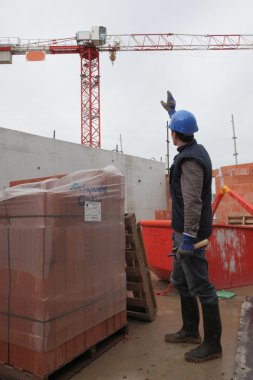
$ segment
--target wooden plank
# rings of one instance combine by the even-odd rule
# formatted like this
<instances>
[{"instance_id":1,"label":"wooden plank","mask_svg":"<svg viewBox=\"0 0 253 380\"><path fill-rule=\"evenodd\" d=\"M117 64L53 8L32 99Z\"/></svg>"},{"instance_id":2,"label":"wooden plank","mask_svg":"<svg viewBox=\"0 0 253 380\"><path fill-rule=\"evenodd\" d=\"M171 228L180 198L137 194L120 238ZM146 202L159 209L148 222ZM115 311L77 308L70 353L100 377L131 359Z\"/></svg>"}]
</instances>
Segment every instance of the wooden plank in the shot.
<instances>
[{"instance_id":1,"label":"wooden plank","mask_svg":"<svg viewBox=\"0 0 253 380\"><path fill-rule=\"evenodd\" d=\"M127 259L130 260L135 260L136 262L137 258L137 254L136 251L126 249L125 254Z\"/></svg>"},{"instance_id":2,"label":"wooden plank","mask_svg":"<svg viewBox=\"0 0 253 380\"><path fill-rule=\"evenodd\" d=\"M253 217L249 215L241 215L239 216L228 216L228 224L232 224L247 225L252 225L253 223Z\"/></svg>"},{"instance_id":3,"label":"wooden plank","mask_svg":"<svg viewBox=\"0 0 253 380\"><path fill-rule=\"evenodd\" d=\"M135 214L131 213L127 214L125 216L125 223L126 227L131 227L133 223L136 223L135 216Z\"/></svg>"},{"instance_id":4,"label":"wooden plank","mask_svg":"<svg viewBox=\"0 0 253 380\"><path fill-rule=\"evenodd\" d=\"M239 216L228 216L228 224L242 224L243 222L243 217Z\"/></svg>"},{"instance_id":5,"label":"wooden plank","mask_svg":"<svg viewBox=\"0 0 253 380\"><path fill-rule=\"evenodd\" d=\"M140 268L136 267L127 267L126 270L127 277L128 279L135 278L142 278ZM132 282L131 280L130 282Z\"/></svg>"},{"instance_id":6,"label":"wooden plank","mask_svg":"<svg viewBox=\"0 0 253 380\"><path fill-rule=\"evenodd\" d=\"M245 217L245 223L244 221L245 225L252 225L253 223L253 217L251 216L247 216L249 217Z\"/></svg>"},{"instance_id":7,"label":"wooden plank","mask_svg":"<svg viewBox=\"0 0 253 380\"><path fill-rule=\"evenodd\" d=\"M139 267L139 264L137 260L134 260L126 258L126 267L128 268Z\"/></svg>"},{"instance_id":8,"label":"wooden plank","mask_svg":"<svg viewBox=\"0 0 253 380\"><path fill-rule=\"evenodd\" d=\"M126 236L126 242L128 242L125 253L127 268L126 266L127 284L127 290L133 291L133 298L129 297L127 299L127 315L141 319L150 321L154 320L157 308L149 269L144 245L142 238L140 226L136 226L136 219L134 214L128 214L125 216ZM131 252L129 256L127 252ZM132 283L137 283L137 286ZM129 283L133 284L129 285Z\"/></svg>"},{"instance_id":9,"label":"wooden plank","mask_svg":"<svg viewBox=\"0 0 253 380\"><path fill-rule=\"evenodd\" d=\"M132 291L142 291L143 289L143 284L142 282L138 283L131 282L127 282L127 290Z\"/></svg>"},{"instance_id":10,"label":"wooden plank","mask_svg":"<svg viewBox=\"0 0 253 380\"><path fill-rule=\"evenodd\" d=\"M139 224L138 223L137 227L140 240L142 248L144 253L143 258L145 265L145 266L147 273L147 282L150 290L150 294L153 306L156 312L157 309L157 303L156 301L154 292L151 278L150 271L148 265L145 249L144 243L141 230L141 225Z\"/></svg>"},{"instance_id":11,"label":"wooden plank","mask_svg":"<svg viewBox=\"0 0 253 380\"><path fill-rule=\"evenodd\" d=\"M135 311L128 311L127 313L128 317L131 317L132 318L144 320L150 322L152 321L153 316L149 314L139 312Z\"/></svg>"},{"instance_id":12,"label":"wooden plank","mask_svg":"<svg viewBox=\"0 0 253 380\"><path fill-rule=\"evenodd\" d=\"M138 267L140 266L139 263L138 257L135 251L128 251L126 250L125 254L125 258L126 266L129 267Z\"/></svg>"},{"instance_id":13,"label":"wooden plank","mask_svg":"<svg viewBox=\"0 0 253 380\"><path fill-rule=\"evenodd\" d=\"M127 305L130 306L137 307L141 307L146 308L147 305L146 300L146 299L135 298L131 298L127 297Z\"/></svg>"},{"instance_id":14,"label":"wooden plank","mask_svg":"<svg viewBox=\"0 0 253 380\"><path fill-rule=\"evenodd\" d=\"M126 247L130 246L130 247L135 245L135 242L133 234L126 234Z\"/></svg>"}]
</instances>

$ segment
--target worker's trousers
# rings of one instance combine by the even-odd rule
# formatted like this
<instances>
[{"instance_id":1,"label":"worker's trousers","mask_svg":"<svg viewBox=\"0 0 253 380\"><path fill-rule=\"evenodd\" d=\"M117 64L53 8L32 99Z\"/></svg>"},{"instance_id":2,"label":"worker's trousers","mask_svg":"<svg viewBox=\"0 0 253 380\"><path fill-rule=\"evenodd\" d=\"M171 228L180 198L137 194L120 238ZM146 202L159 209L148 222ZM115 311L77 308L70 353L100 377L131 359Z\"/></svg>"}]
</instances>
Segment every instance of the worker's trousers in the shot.
<instances>
[{"instance_id":1,"label":"worker's trousers","mask_svg":"<svg viewBox=\"0 0 253 380\"><path fill-rule=\"evenodd\" d=\"M216 291L213 285L209 282L208 273L208 263L205 256L205 249L201 248L201 249L194 250L194 256L188 257L181 259L174 258L173 266L173 270L171 278L172 283L182 296L187 297L197 296L201 303L209 304L213 304L218 302ZM175 232L173 234L173 248L177 248L181 243L183 239L183 234Z\"/></svg>"}]
</instances>

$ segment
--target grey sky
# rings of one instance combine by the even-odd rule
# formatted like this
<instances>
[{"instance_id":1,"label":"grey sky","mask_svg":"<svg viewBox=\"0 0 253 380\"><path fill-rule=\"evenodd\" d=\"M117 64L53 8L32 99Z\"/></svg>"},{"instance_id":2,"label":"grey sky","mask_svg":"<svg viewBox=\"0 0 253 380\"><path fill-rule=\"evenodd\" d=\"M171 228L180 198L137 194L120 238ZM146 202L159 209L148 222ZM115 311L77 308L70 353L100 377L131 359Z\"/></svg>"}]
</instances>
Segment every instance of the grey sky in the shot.
<instances>
[{"instance_id":1,"label":"grey sky","mask_svg":"<svg viewBox=\"0 0 253 380\"><path fill-rule=\"evenodd\" d=\"M122 135L124 153L147 158L154 157L158 160L166 155L166 122L168 118L160 103L161 99L166 99L166 90L170 89L177 101L177 109L188 109L196 115L200 129L195 138L206 146L212 158L214 167L234 164L231 115L234 115L237 139L238 159L239 163L252 162L252 125L253 75L252 70L253 50L248 51L210 52L119 52L113 67L107 53L100 53L101 95L101 120L102 148L112 150L119 144L119 135ZM107 27L108 34L138 33L244 34L253 34L252 18L253 10L253 0L176 0L158 0L154 2L149 0L100 0L96 1L78 0L65 1L61 0L0 0L0 37L41 38L52 38L71 37L81 30L90 30L92 25L102 25ZM80 60L78 55L47 56L46 61L33 63L25 61L25 56L13 56L13 65L0 65L0 126L49 137L53 137L53 130L57 130L55 138L80 143ZM176 151L171 145L171 160Z\"/></svg>"}]
</instances>

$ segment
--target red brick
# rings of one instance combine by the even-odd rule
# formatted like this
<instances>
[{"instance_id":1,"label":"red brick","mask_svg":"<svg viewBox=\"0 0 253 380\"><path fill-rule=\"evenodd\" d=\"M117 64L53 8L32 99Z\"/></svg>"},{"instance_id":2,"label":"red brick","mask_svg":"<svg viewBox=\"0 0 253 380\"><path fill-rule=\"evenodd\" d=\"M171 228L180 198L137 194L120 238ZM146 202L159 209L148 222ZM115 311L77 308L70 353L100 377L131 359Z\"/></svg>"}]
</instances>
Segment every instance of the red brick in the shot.
<instances>
[{"instance_id":1,"label":"red brick","mask_svg":"<svg viewBox=\"0 0 253 380\"><path fill-rule=\"evenodd\" d=\"M213 169L213 171L212 176L215 177L219 175L219 169Z\"/></svg>"},{"instance_id":2,"label":"red brick","mask_svg":"<svg viewBox=\"0 0 253 380\"><path fill-rule=\"evenodd\" d=\"M10 290L9 285L9 266L8 245L8 227L6 227L0 226L0 312L4 312L4 313L8 312L9 308L9 294Z\"/></svg>"},{"instance_id":3,"label":"red brick","mask_svg":"<svg viewBox=\"0 0 253 380\"><path fill-rule=\"evenodd\" d=\"M163 210L155 210L155 219L158 220L170 220L171 218L171 211L170 211L167 209Z\"/></svg>"},{"instance_id":4,"label":"red brick","mask_svg":"<svg viewBox=\"0 0 253 380\"><path fill-rule=\"evenodd\" d=\"M0 363L8 363L8 316L6 315L1 315L0 313Z\"/></svg>"},{"instance_id":5,"label":"red brick","mask_svg":"<svg viewBox=\"0 0 253 380\"><path fill-rule=\"evenodd\" d=\"M238 180L239 185L241 183L253 183L253 174L249 174L247 175L243 175L237 176Z\"/></svg>"},{"instance_id":6,"label":"red brick","mask_svg":"<svg viewBox=\"0 0 253 380\"><path fill-rule=\"evenodd\" d=\"M253 183L243 183L239 184L235 184L233 187L233 190L243 197L244 194L247 193L252 192L253 194Z\"/></svg>"},{"instance_id":7,"label":"red brick","mask_svg":"<svg viewBox=\"0 0 253 380\"><path fill-rule=\"evenodd\" d=\"M252 170L253 168L253 164L251 163L245 163L247 164L233 165L229 166L221 167L221 171L223 176L227 175L231 176L232 175L245 175L250 174L250 170Z\"/></svg>"}]
</instances>

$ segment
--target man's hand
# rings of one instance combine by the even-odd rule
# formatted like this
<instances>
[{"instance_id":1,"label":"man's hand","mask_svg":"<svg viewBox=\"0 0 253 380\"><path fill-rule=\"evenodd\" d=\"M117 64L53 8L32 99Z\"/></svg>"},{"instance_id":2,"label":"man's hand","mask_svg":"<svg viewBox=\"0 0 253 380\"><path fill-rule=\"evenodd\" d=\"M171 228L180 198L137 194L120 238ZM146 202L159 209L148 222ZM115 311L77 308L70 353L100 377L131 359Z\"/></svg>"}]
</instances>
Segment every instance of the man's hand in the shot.
<instances>
[{"instance_id":1,"label":"man's hand","mask_svg":"<svg viewBox=\"0 0 253 380\"><path fill-rule=\"evenodd\" d=\"M190 257L193 256L194 252L194 245L196 241L196 238L187 234L184 233L183 236L183 240L179 247L177 251L177 257L181 259L186 257Z\"/></svg>"},{"instance_id":2,"label":"man's hand","mask_svg":"<svg viewBox=\"0 0 253 380\"><path fill-rule=\"evenodd\" d=\"M170 117L175 113L176 102L172 95L170 91L167 91L167 101L166 103L163 101L160 102L164 109L168 112Z\"/></svg>"}]
</instances>

